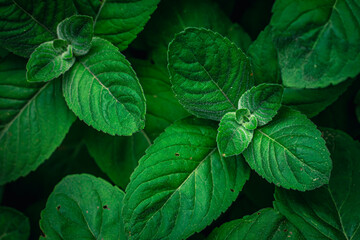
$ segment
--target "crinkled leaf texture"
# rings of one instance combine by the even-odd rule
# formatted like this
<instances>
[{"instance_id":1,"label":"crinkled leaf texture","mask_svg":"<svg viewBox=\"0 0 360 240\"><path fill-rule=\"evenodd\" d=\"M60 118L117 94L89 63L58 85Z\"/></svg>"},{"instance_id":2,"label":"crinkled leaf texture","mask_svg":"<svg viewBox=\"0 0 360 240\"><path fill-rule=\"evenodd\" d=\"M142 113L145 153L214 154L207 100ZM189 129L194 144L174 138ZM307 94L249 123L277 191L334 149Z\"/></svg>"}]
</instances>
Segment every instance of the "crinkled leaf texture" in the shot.
<instances>
[{"instance_id":1,"label":"crinkled leaf texture","mask_svg":"<svg viewBox=\"0 0 360 240\"><path fill-rule=\"evenodd\" d=\"M35 170L39 165L45 161L60 144L64 138L75 118L74 114L67 107L61 92L61 81L59 79L43 84L28 83L26 79L25 62L21 59L9 56L0 63L0 170L0 185L26 175L31 171Z\"/></svg>"},{"instance_id":2,"label":"crinkled leaf texture","mask_svg":"<svg viewBox=\"0 0 360 240\"><path fill-rule=\"evenodd\" d=\"M212 31L201 28L187 28L186 30L176 35L174 39L169 45L168 59L169 65L168 65L174 92L179 101L184 107L188 111L198 117L219 121L228 112L234 111L237 109L236 105L241 95L247 90L252 87L254 82L251 70L250 62L246 55L233 43L219 34Z\"/></svg>"},{"instance_id":3,"label":"crinkled leaf texture","mask_svg":"<svg viewBox=\"0 0 360 240\"><path fill-rule=\"evenodd\" d=\"M12 208L6 207L0 207L0 239L5 240L26 240L29 238L30 232L30 224L28 218L20 212Z\"/></svg>"},{"instance_id":4,"label":"crinkled leaf texture","mask_svg":"<svg viewBox=\"0 0 360 240\"><path fill-rule=\"evenodd\" d=\"M145 114L145 98L140 84L136 74L129 63L116 47L106 40L95 37L92 42L92 47L87 55L77 58L76 62L71 69L64 75L63 84L63 92L67 103L70 109L82 120L96 129L112 135L130 135L144 128Z\"/></svg>"},{"instance_id":5,"label":"crinkled leaf texture","mask_svg":"<svg viewBox=\"0 0 360 240\"><path fill-rule=\"evenodd\" d=\"M75 14L76 10L71 0L0 0L0 45L10 51L18 55L28 58L38 45L56 38L56 27L62 20Z\"/></svg>"},{"instance_id":6,"label":"crinkled leaf texture","mask_svg":"<svg viewBox=\"0 0 360 240\"><path fill-rule=\"evenodd\" d=\"M101 239L122 240L127 239L124 230L123 221L121 217L122 200L125 194L118 187L114 186L102 179L86 174L79 175L70 175L61 180L49 197L45 208L41 213L40 226L45 236L39 239L63 240L84 239Z\"/></svg>"},{"instance_id":7,"label":"crinkled leaf texture","mask_svg":"<svg viewBox=\"0 0 360 240\"><path fill-rule=\"evenodd\" d=\"M134 40L139 32L142 31L145 25L150 18L150 16L155 10L160 0L101 0L103 1L95 0L74 0L74 3L79 13L93 17L94 21L94 31L95 35L104 38L111 42L121 50L125 50L130 43Z\"/></svg>"},{"instance_id":8,"label":"crinkled leaf texture","mask_svg":"<svg viewBox=\"0 0 360 240\"><path fill-rule=\"evenodd\" d=\"M230 222L224 224L212 231L207 240L246 240L250 239L265 240L281 240L294 239L299 240L305 239L298 229L283 216L272 208L265 208L251 215L243 217L242 219L234 220Z\"/></svg>"},{"instance_id":9,"label":"crinkled leaf texture","mask_svg":"<svg viewBox=\"0 0 360 240\"><path fill-rule=\"evenodd\" d=\"M276 189L274 206L294 224L295 224L302 233L308 239L335 239L337 240L360 239L360 211L359 207L360 201L360 164L359 160L360 152L360 143L354 140L348 135L341 131L329 129L324 129L324 135L333 160L333 168L329 184L319 189L313 191L302 193L280 189Z\"/></svg>"},{"instance_id":10,"label":"crinkled leaf texture","mask_svg":"<svg viewBox=\"0 0 360 240\"><path fill-rule=\"evenodd\" d=\"M314 189L328 183L332 166L329 152L321 136L321 132L317 129L315 124L310 121L306 116L297 111L287 107L283 107L276 116L273 121L261 128L255 129L253 140L247 149L243 153L246 160L253 169L266 180L284 188L290 189L294 189L302 191Z\"/></svg>"},{"instance_id":11,"label":"crinkled leaf texture","mask_svg":"<svg viewBox=\"0 0 360 240\"><path fill-rule=\"evenodd\" d=\"M85 55L89 51L91 47L91 43L93 36L93 20L90 16L76 15L62 21L57 27L57 34L59 39L65 40L69 42L73 48L74 53L76 56L80 56Z\"/></svg>"},{"instance_id":12,"label":"crinkled leaf texture","mask_svg":"<svg viewBox=\"0 0 360 240\"><path fill-rule=\"evenodd\" d=\"M75 59L72 55L72 50L71 46L67 46L64 48L57 48L53 41L49 41L51 42L46 42L37 47L31 55L26 67L27 71L26 77L29 82L46 82L58 77L62 74L69 70L74 63ZM55 42L59 44L59 41Z\"/></svg>"},{"instance_id":13,"label":"crinkled leaf texture","mask_svg":"<svg viewBox=\"0 0 360 240\"><path fill-rule=\"evenodd\" d=\"M192 118L187 118L176 122L165 130L146 151L146 155L140 159L139 164L131 176L124 201L123 215L126 231L131 239L184 239L206 227L232 204L249 176L249 170L241 157L224 158L219 155L216 145L216 124L209 121Z\"/></svg>"},{"instance_id":14,"label":"crinkled leaf texture","mask_svg":"<svg viewBox=\"0 0 360 240\"><path fill-rule=\"evenodd\" d=\"M284 85L288 87L305 88L316 88L329 86L331 84L335 85L345 80L350 77L355 77L360 71L360 33L358 30L360 27L360 2L357 0L306 0L302 1L282 0L277 0L273 8L273 16L270 24L274 32L273 36L278 52L279 61L281 68L281 73Z\"/></svg>"}]
</instances>

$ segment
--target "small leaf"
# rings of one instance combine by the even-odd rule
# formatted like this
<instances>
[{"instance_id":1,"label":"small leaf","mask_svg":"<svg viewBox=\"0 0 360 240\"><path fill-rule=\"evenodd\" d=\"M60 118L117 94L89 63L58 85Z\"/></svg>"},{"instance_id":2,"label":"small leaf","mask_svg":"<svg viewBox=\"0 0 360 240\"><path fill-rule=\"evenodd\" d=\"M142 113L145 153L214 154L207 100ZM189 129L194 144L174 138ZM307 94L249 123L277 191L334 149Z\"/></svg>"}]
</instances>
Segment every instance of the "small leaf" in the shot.
<instances>
[{"instance_id":1,"label":"small leaf","mask_svg":"<svg viewBox=\"0 0 360 240\"><path fill-rule=\"evenodd\" d=\"M279 112L273 121L261 128L255 129L253 140L247 149L243 153L246 160L254 170L268 181L274 183L279 186L289 189L289 188L302 191L314 189L328 183L332 166L329 152L325 146L325 142L321 137L321 133L312 122L299 112L286 107L284 107Z\"/></svg>"},{"instance_id":2,"label":"small leaf","mask_svg":"<svg viewBox=\"0 0 360 240\"><path fill-rule=\"evenodd\" d=\"M89 52L84 56L78 57L76 62L72 68L64 75L63 84L63 93L66 101L70 109L82 120L96 129L112 135L129 135L144 128L145 104L145 100L142 89L136 75L130 64L114 45L106 40L95 37L92 42L92 47Z\"/></svg>"},{"instance_id":3,"label":"small leaf","mask_svg":"<svg viewBox=\"0 0 360 240\"><path fill-rule=\"evenodd\" d=\"M214 229L207 239L208 240L236 240L243 239L272 240L301 239L305 239L296 227L292 224L283 216L279 213L271 208L265 208L251 215L246 216L241 219L231 221L222 225L218 228Z\"/></svg>"},{"instance_id":4,"label":"small leaf","mask_svg":"<svg viewBox=\"0 0 360 240\"><path fill-rule=\"evenodd\" d=\"M75 56L80 56L85 55L89 51L91 47L91 43L93 36L93 20L91 17L87 16L76 15L61 21L57 27L57 34L59 38L68 41L70 45L72 45Z\"/></svg>"},{"instance_id":5,"label":"small leaf","mask_svg":"<svg viewBox=\"0 0 360 240\"><path fill-rule=\"evenodd\" d=\"M266 124L271 121L274 116L276 115L278 110L281 106L282 97L283 93L283 86L276 84L270 84L264 83L252 88L244 93L241 97L238 103L238 109L244 108L249 109L251 113L256 117L258 122L258 126L262 126Z\"/></svg>"},{"instance_id":6,"label":"small leaf","mask_svg":"<svg viewBox=\"0 0 360 240\"><path fill-rule=\"evenodd\" d=\"M0 239L5 240L25 240L29 239L30 231L30 226L29 219L22 213L12 208L6 207L0 207Z\"/></svg>"},{"instance_id":7,"label":"small leaf","mask_svg":"<svg viewBox=\"0 0 360 240\"><path fill-rule=\"evenodd\" d=\"M40 237L40 239L66 240L79 239L126 239L124 231L123 222L121 216L122 200L125 194L118 188L99 178L86 174L79 175L70 175L66 177L57 185L47 201L45 209L41 213L40 226L46 237Z\"/></svg>"},{"instance_id":8,"label":"small leaf","mask_svg":"<svg viewBox=\"0 0 360 240\"><path fill-rule=\"evenodd\" d=\"M253 130L249 130L242 125L237 121L236 113L227 113L221 120L219 126L217 137L217 144L221 155L226 157L240 154L247 148L251 141L253 136Z\"/></svg>"},{"instance_id":9,"label":"small leaf","mask_svg":"<svg viewBox=\"0 0 360 240\"><path fill-rule=\"evenodd\" d=\"M198 117L219 121L227 112L236 111L236 104L241 95L248 89L252 87L254 82L251 73L251 69L250 62L246 55L229 40L216 33L209 30L198 28L187 28L186 30L176 35L174 39L170 44L168 54L169 70L174 91L177 97L186 110Z\"/></svg>"},{"instance_id":10,"label":"small leaf","mask_svg":"<svg viewBox=\"0 0 360 240\"><path fill-rule=\"evenodd\" d=\"M247 129L249 130L253 130L257 128L258 123L257 122L257 118L253 115L252 115L248 109L239 109L235 111L236 116L236 120L239 124L243 126Z\"/></svg>"},{"instance_id":11,"label":"small leaf","mask_svg":"<svg viewBox=\"0 0 360 240\"><path fill-rule=\"evenodd\" d=\"M27 71L26 77L29 82L46 82L54 79L58 77L70 69L74 63L75 59L72 54L72 48L70 45L65 47L65 43L60 40L48 42L42 44L38 47L35 50L31 55L26 67Z\"/></svg>"}]
</instances>

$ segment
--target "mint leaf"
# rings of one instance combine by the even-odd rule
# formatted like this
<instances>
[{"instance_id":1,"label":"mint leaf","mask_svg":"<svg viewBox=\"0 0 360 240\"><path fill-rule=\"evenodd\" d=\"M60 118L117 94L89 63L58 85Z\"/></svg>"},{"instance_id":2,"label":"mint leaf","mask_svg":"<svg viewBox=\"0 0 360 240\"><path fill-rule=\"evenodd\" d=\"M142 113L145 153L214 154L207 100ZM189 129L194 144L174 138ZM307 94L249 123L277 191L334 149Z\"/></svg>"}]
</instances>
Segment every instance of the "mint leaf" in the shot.
<instances>
[{"instance_id":1,"label":"mint leaf","mask_svg":"<svg viewBox=\"0 0 360 240\"><path fill-rule=\"evenodd\" d=\"M56 38L56 27L58 23L67 17L72 16L76 11L72 1L70 0L33 0L29 1L19 0L7 0L2 2L0 8L0 45L10 51L20 56L29 57L36 47L45 42L50 41Z\"/></svg>"},{"instance_id":2,"label":"mint leaf","mask_svg":"<svg viewBox=\"0 0 360 240\"><path fill-rule=\"evenodd\" d=\"M249 176L248 168L240 157L222 158L219 154L216 147L216 126L213 122L191 118L176 122L165 130L146 151L146 155L139 160L139 165L131 176L129 184L126 189L126 195L124 201L123 215L126 232L131 234L131 238L138 239L184 239L207 226L223 212L236 198Z\"/></svg>"},{"instance_id":3,"label":"mint leaf","mask_svg":"<svg viewBox=\"0 0 360 240\"><path fill-rule=\"evenodd\" d=\"M325 145L325 141L321 137L321 133L311 121L297 111L284 107L279 112L277 116L267 125L254 131L253 141L243 153L246 160L254 170L268 181L287 189L294 189L302 191L314 189L328 183L332 167L330 155Z\"/></svg>"},{"instance_id":4,"label":"mint leaf","mask_svg":"<svg viewBox=\"0 0 360 240\"><path fill-rule=\"evenodd\" d=\"M106 40L99 38L94 38L92 42L92 47L86 56L78 57L76 62L71 69L64 75L63 84L63 91L65 99L70 109L82 120L96 129L112 135L129 135L140 130L144 127L145 101L142 89L135 73L129 63L116 47Z\"/></svg>"},{"instance_id":5,"label":"mint leaf","mask_svg":"<svg viewBox=\"0 0 360 240\"><path fill-rule=\"evenodd\" d=\"M266 208L260 210L252 215L246 216L241 219L231 221L226 223L222 225L218 228L214 229L207 239L208 240L221 240L225 239L229 240L250 239L267 240L274 239L272 240L287 239L305 239L296 227L292 224L283 216L273 209L271 208Z\"/></svg>"},{"instance_id":6,"label":"mint leaf","mask_svg":"<svg viewBox=\"0 0 360 240\"><path fill-rule=\"evenodd\" d=\"M47 201L46 207L41 213L40 226L46 237L40 237L40 239L62 239L66 240L75 239L125 239L125 235L121 216L122 200L124 196L124 192L101 179L87 174L80 175L70 175L66 177L57 185Z\"/></svg>"},{"instance_id":7,"label":"mint leaf","mask_svg":"<svg viewBox=\"0 0 360 240\"><path fill-rule=\"evenodd\" d=\"M257 119L254 115L252 115L248 109L237 109L235 113L236 120L239 124L243 126L247 129L249 130L253 130L257 128L258 124Z\"/></svg>"},{"instance_id":8,"label":"mint leaf","mask_svg":"<svg viewBox=\"0 0 360 240\"><path fill-rule=\"evenodd\" d=\"M360 32L354 29L359 29L360 25L360 2L352 0L346 1L337 1L333 0L323 1L318 1L308 0L299 2L290 0L278 0L273 7L273 15L270 24L274 32L273 36L278 53L279 61L281 68L281 73L284 85L288 87L303 88L313 88L326 87L331 84L335 85L345 80L350 77L355 77L360 71L359 67L360 61Z\"/></svg>"},{"instance_id":9,"label":"mint leaf","mask_svg":"<svg viewBox=\"0 0 360 240\"><path fill-rule=\"evenodd\" d=\"M29 238L30 232L30 228L29 219L22 213L12 208L6 207L0 207L0 239L7 240L26 240Z\"/></svg>"},{"instance_id":10,"label":"mint leaf","mask_svg":"<svg viewBox=\"0 0 360 240\"><path fill-rule=\"evenodd\" d=\"M283 86L276 84L270 84L264 83L252 88L244 93L241 97L238 103L238 108L240 109L242 108L249 109L251 114L252 114L257 118L258 126L262 126L266 124L271 121L274 116L276 115L278 110L281 106L282 97L283 93Z\"/></svg>"},{"instance_id":11,"label":"mint leaf","mask_svg":"<svg viewBox=\"0 0 360 240\"><path fill-rule=\"evenodd\" d=\"M250 62L246 55L229 40L216 33L209 30L197 28L187 28L186 30L176 35L174 39L170 44L168 53L169 69L173 90L180 102L186 110L198 117L210 119L219 121L223 115L237 109L236 104L242 94L253 85L253 81Z\"/></svg>"},{"instance_id":12,"label":"mint leaf","mask_svg":"<svg viewBox=\"0 0 360 240\"><path fill-rule=\"evenodd\" d=\"M9 56L0 63L0 134L0 185L14 180L29 173L34 170L49 157L61 143L73 122L76 118L67 107L61 92L61 83L60 79L55 80L44 84L28 83L26 79L25 63L22 59Z\"/></svg>"},{"instance_id":13,"label":"mint leaf","mask_svg":"<svg viewBox=\"0 0 360 240\"><path fill-rule=\"evenodd\" d=\"M360 211L358 207L360 196L360 183L359 178L360 164L358 156L360 156L360 145L358 141L354 141L349 135L337 130L325 129L324 134L333 162L333 168L329 184L319 189L313 191L302 193L291 191L287 191L280 189L276 189L275 196L276 201L274 203L275 207L283 214L294 224L295 224L302 233L308 239L360 239Z\"/></svg>"},{"instance_id":14,"label":"mint leaf","mask_svg":"<svg viewBox=\"0 0 360 240\"><path fill-rule=\"evenodd\" d=\"M80 56L85 55L89 51L91 47L91 43L93 36L93 20L91 17L87 16L76 15L61 21L57 27L57 32L58 38L68 41L73 48L74 53L76 56Z\"/></svg>"},{"instance_id":15,"label":"mint leaf","mask_svg":"<svg viewBox=\"0 0 360 240\"><path fill-rule=\"evenodd\" d=\"M26 77L29 82L46 82L58 77L62 74L69 70L74 63L75 59L72 54L72 48L69 44L66 48L64 43L61 43L61 39L54 42L52 41L44 43L37 47L31 55L26 67L27 71Z\"/></svg>"},{"instance_id":16,"label":"mint leaf","mask_svg":"<svg viewBox=\"0 0 360 240\"><path fill-rule=\"evenodd\" d=\"M217 137L217 143L219 150L220 154L225 157L236 155L238 155L244 151L247 148L251 141L253 136L253 131L246 128L241 124L237 120L236 113L228 113L224 115L220 122Z\"/></svg>"}]
</instances>

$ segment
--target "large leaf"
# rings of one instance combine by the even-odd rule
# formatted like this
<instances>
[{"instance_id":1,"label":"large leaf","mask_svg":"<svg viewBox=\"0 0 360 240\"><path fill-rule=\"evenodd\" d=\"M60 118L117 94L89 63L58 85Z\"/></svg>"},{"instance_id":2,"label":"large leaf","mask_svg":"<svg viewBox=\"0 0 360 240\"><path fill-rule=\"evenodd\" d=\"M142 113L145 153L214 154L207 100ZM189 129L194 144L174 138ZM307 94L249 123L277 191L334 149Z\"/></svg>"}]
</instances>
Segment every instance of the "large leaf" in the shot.
<instances>
[{"instance_id":1,"label":"large leaf","mask_svg":"<svg viewBox=\"0 0 360 240\"><path fill-rule=\"evenodd\" d=\"M168 58L169 64L169 70L174 91L181 104L191 113L198 117L210 119L219 121L223 115L237 109L236 104L240 97L245 91L253 86L253 79L251 69L250 62L246 55L229 40L223 37L219 34L202 28L187 28L186 30L176 35L174 39L169 46Z\"/></svg>"},{"instance_id":2,"label":"large leaf","mask_svg":"<svg viewBox=\"0 0 360 240\"><path fill-rule=\"evenodd\" d=\"M276 211L270 208L265 208L251 215L243 217L242 219L234 220L230 222L224 224L212 231L212 232L207 239L210 240L244 240L248 239L267 240L272 240L301 239L305 239L296 227L292 224L283 216Z\"/></svg>"},{"instance_id":3,"label":"large leaf","mask_svg":"<svg viewBox=\"0 0 360 240\"><path fill-rule=\"evenodd\" d=\"M67 107L61 92L61 83L60 79L49 82L44 85L29 83L26 80L25 62L21 59L12 57L8 57L0 63L0 167L0 185L9 182L27 174L38 167L43 161L50 157L52 153L60 144L64 138L75 118L75 117Z\"/></svg>"},{"instance_id":4,"label":"large leaf","mask_svg":"<svg viewBox=\"0 0 360 240\"><path fill-rule=\"evenodd\" d=\"M289 87L306 88L312 88L325 87L331 84L337 84L345 80L349 77L355 77L360 71L359 64L360 66L360 33L358 30L360 27L360 2L357 0L306 0L302 1L282 0L277 0L273 8L273 16L270 23L275 33L273 35L278 52L279 61L281 68L281 73L284 85Z\"/></svg>"},{"instance_id":5,"label":"large leaf","mask_svg":"<svg viewBox=\"0 0 360 240\"><path fill-rule=\"evenodd\" d=\"M29 238L30 232L30 226L28 218L20 212L12 208L6 207L0 207L0 239L5 240L26 240Z\"/></svg>"},{"instance_id":6,"label":"large leaf","mask_svg":"<svg viewBox=\"0 0 360 240\"><path fill-rule=\"evenodd\" d=\"M153 145L147 149L145 156L139 161L139 165L131 176L130 182L127 187L124 202L123 214L126 232L130 234L132 239L184 239L204 228L225 211L236 198L249 176L248 168L240 157L222 158L217 151L215 138L217 132L215 123L193 118L188 118L176 122L165 130L155 141Z\"/></svg>"},{"instance_id":7,"label":"large leaf","mask_svg":"<svg viewBox=\"0 0 360 240\"><path fill-rule=\"evenodd\" d=\"M121 216L122 200L125 193L118 188L113 186L104 180L87 174L80 175L71 175L66 177L57 185L47 201L46 207L41 213L40 226L46 237L41 237L40 239L64 240L81 239L102 239L121 240L126 239L124 231L123 222Z\"/></svg>"},{"instance_id":8,"label":"large leaf","mask_svg":"<svg viewBox=\"0 0 360 240\"><path fill-rule=\"evenodd\" d=\"M359 207L360 201L360 181L359 177L360 171L360 164L359 160L360 152L360 143L354 140L346 134L337 130L326 129L324 132L324 137L330 150L334 165L329 184L319 189L313 191L302 193L277 189L275 195L275 207L291 221L302 233L307 239L332 239L337 240L360 239L360 211Z\"/></svg>"},{"instance_id":9,"label":"large leaf","mask_svg":"<svg viewBox=\"0 0 360 240\"><path fill-rule=\"evenodd\" d=\"M106 40L98 38L94 38L89 53L82 57L78 57L76 62L71 69L64 75L63 84L63 92L68 105L80 119L97 129L113 135L130 135L144 127L145 105L145 100L142 89L134 71L131 67L129 63L116 47Z\"/></svg>"},{"instance_id":10,"label":"large leaf","mask_svg":"<svg viewBox=\"0 0 360 240\"><path fill-rule=\"evenodd\" d=\"M97 0L74 0L74 3L77 8L79 13L82 14L92 16L94 20L94 31L95 35L109 40L121 50L126 49L129 44L135 39L137 35L143 28L156 8L160 0L105 0L101 1Z\"/></svg>"},{"instance_id":11,"label":"large leaf","mask_svg":"<svg viewBox=\"0 0 360 240\"><path fill-rule=\"evenodd\" d=\"M326 147L320 131L316 129L316 125L299 112L288 108L282 108L272 122L261 128L256 129L254 133L253 141L244 152L245 159L256 172L270 182L274 183L279 186L289 189L289 188L303 191L317 188L328 183L332 166L329 152Z\"/></svg>"},{"instance_id":12,"label":"large leaf","mask_svg":"<svg viewBox=\"0 0 360 240\"><path fill-rule=\"evenodd\" d=\"M29 57L36 47L42 43L56 38L56 28L58 23L67 17L75 14L75 8L71 0L0 0L0 44L1 46L18 55L25 57Z\"/></svg>"}]
</instances>

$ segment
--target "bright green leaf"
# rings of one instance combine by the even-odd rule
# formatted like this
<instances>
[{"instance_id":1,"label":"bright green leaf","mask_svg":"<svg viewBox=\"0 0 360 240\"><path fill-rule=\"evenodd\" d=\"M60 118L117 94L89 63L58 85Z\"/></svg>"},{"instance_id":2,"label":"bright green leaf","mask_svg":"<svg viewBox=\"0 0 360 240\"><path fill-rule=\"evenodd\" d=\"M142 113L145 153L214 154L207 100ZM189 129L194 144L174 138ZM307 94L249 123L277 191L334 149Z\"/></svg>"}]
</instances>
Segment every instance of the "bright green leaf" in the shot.
<instances>
[{"instance_id":1,"label":"bright green leaf","mask_svg":"<svg viewBox=\"0 0 360 240\"><path fill-rule=\"evenodd\" d=\"M236 110L235 114L236 120L239 124L245 127L245 128L249 130L253 130L257 128L258 124L257 119L254 115L252 115L248 109L245 109L244 108Z\"/></svg>"},{"instance_id":2,"label":"bright green leaf","mask_svg":"<svg viewBox=\"0 0 360 240\"><path fill-rule=\"evenodd\" d=\"M261 128L256 129L254 133L253 141L244 152L245 159L254 170L268 181L274 183L279 186L289 189L289 188L302 191L314 189L328 183L332 166L329 152L325 146L325 142L321 137L321 133L312 122L303 115L297 111L283 107L271 123Z\"/></svg>"},{"instance_id":3,"label":"bright green leaf","mask_svg":"<svg viewBox=\"0 0 360 240\"><path fill-rule=\"evenodd\" d=\"M359 160L360 152L360 145L358 141L354 141L350 136L338 130L326 129L324 132L324 137L331 154L334 166L331 175L329 185L313 191L303 193L276 189L274 206L291 221L302 233L307 239L338 239L336 240L360 239L360 211L359 207L360 193L360 181L359 177L360 171L360 164Z\"/></svg>"},{"instance_id":4,"label":"bright green leaf","mask_svg":"<svg viewBox=\"0 0 360 240\"><path fill-rule=\"evenodd\" d=\"M250 62L246 55L229 40L216 33L209 30L198 28L187 28L186 30L176 35L174 39L169 46L168 58L169 64L169 70L174 91L181 104L191 113L198 117L210 119L219 121L227 112L235 111L237 109L236 104L241 95L248 89L252 87L254 81L252 77Z\"/></svg>"},{"instance_id":5,"label":"bright green leaf","mask_svg":"<svg viewBox=\"0 0 360 240\"><path fill-rule=\"evenodd\" d=\"M62 74L69 70L74 63L75 59L72 55L72 48L70 45L65 48L58 39L56 42L51 41L42 44L38 47L35 50L31 55L26 67L27 71L26 77L29 82L46 82L54 79L58 77Z\"/></svg>"},{"instance_id":6,"label":"bright green leaf","mask_svg":"<svg viewBox=\"0 0 360 240\"><path fill-rule=\"evenodd\" d=\"M123 215L126 232L131 234L131 239L184 239L207 226L223 212L228 208L238 195L249 175L248 168L241 157L223 158L219 155L216 146L216 124L212 122L193 118L189 118L176 122L165 130L146 151L146 155L139 161L139 165L131 176L130 182L127 187L124 202Z\"/></svg>"},{"instance_id":7,"label":"bright green leaf","mask_svg":"<svg viewBox=\"0 0 360 240\"><path fill-rule=\"evenodd\" d=\"M274 32L273 36L278 52L279 61L281 68L281 73L284 85L288 87L303 88L311 88L326 87L331 84L335 85L345 80L350 77L355 77L360 71L360 30L360 2L357 0L305 0L301 1L283 0L277 0L273 8L273 16L270 24Z\"/></svg>"},{"instance_id":8,"label":"bright green leaf","mask_svg":"<svg viewBox=\"0 0 360 240\"><path fill-rule=\"evenodd\" d=\"M217 144L221 155L225 157L236 155L238 155L241 153L247 148L251 141L253 136L253 130L249 130L242 125L238 122L235 113L231 112L224 115L220 122L218 130L217 139Z\"/></svg>"},{"instance_id":9,"label":"bright green leaf","mask_svg":"<svg viewBox=\"0 0 360 240\"><path fill-rule=\"evenodd\" d=\"M47 238L42 237L39 239L65 240L82 239L102 239L121 240L126 239L124 231L123 222L121 216L122 200L125 194L118 188L99 178L86 174L80 175L71 175L66 177L57 185L47 201L46 207L41 213L40 227Z\"/></svg>"},{"instance_id":10,"label":"bright green leaf","mask_svg":"<svg viewBox=\"0 0 360 240\"><path fill-rule=\"evenodd\" d=\"M112 135L129 135L144 128L145 104L145 100L142 89L134 71L131 67L129 63L116 47L106 40L98 38L94 38L89 53L82 57L78 57L76 62L71 69L64 75L63 84L63 92L67 103L70 109L82 120L96 129Z\"/></svg>"},{"instance_id":11,"label":"bright green leaf","mask_svg":"<svg viewBox=\"0 0 360 240\"><path fill-rule=\"evenodd\" d=\"M18 55L25 57L29 57L36 47L37 47L44 42L50 41L56 38L56 27L58 23L67 17L72 16L76 11L74 6L71 0L1 0L0 7L0 45L10 51Z\"/></svg>"},{"instance_id":12,"label":"bright green leaf","mask_svg":"<svg viewBox=\"0 0 360 240\"><path fill-rule=\"evenodd\" d=\"M67 107L61 92L61 81L59 79L43 84L28 83L26 79L25 62L21 59L13 57L7 57L5 61L0 62L0 161L0 185L26 175L38 167L45 160L49 158L52 153L61 143L73 122L76 118Z\"/></svg>"},{"instance_id":13,"label":"bright green leaf","mask_svg":"<svg viewBox=\"0 0 360 240\"><path fill-rule=\"evenodd\" d=\"M251 113L256 117L258 122L258 126L262 126L266 124L271 121L274 116L276 115L278 110L281 106L282 97L283 93L283 86L276 84L270 84L264 83L252 88L244 93L241 97L238 103L238 108L240 109L242 108L249 109Z\"/></svg>"},{"instance_id":14,"label":"bright green leaf","mask_svg":"<svg viewBox=\"0 0 360 240\"><path fill-rule=\"evenodd\" d=\"M28 218L20 212L12 208L6 207L0 207L0 239L3 240L26 240L29 238L30 232L30 226Z\"/></svg>"}]
</instances>

